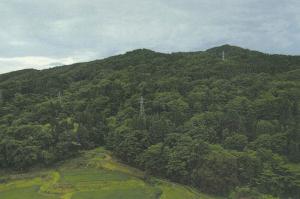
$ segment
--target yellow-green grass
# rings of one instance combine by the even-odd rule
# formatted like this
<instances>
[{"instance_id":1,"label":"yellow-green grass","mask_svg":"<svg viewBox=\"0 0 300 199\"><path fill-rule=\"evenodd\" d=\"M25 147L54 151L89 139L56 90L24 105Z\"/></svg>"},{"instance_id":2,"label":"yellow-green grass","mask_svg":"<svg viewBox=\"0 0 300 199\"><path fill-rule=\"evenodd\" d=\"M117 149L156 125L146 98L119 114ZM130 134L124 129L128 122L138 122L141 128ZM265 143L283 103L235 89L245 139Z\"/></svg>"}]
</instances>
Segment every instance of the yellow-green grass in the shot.
<instances>
[{"instance_id":1,"label":"yellow-green grass","mask_svg":"<svg viewBox=\"0 0 300 199\"><path fill-rule=\"evenodd\" d=\"M121 163L114 159L110 152L100 148L94 150L83 152L79 157L66 161L54 169L31 172L24 174L5 175L7 182L0 184L0 199L213 199L211 197L201 194L195 190L188 187L166 181L156 179L150 183L144 181L144 172Z\"/></svg>"},{"instance_id":2,"label":"yellow-green grass","mask_svg":"<svg viewBox=\"0 0 300 199\"><path fill-rule=\"evenodd\" d=\"M155 199L155 195L151 194L153 193L147 194L146 190L145 190L137 188L133 189L129 189L105 190L98 191L80 192L73 195L72 199L84 199L82 198L89 199Z\"/></svg>"},{"instance_id":3,"label":"yellow-green grass","mask_svg":"<svg viewBox=\"0 0 300 199\"><path fill-rule=\"evenodd\" d=\"M62 175L61 176L61 181L72 184L87 183L101 183L109 181L125 181L130 179L131 178L129 175L116 171L112 171L101 169L103 170L97 169L75 169L77 170L72 170L64 171Z\"/></svg>"},{"instance_id":4,"label":"yellow-green grass","mask_svg":"<svg viewBox=\"0 0 300 199\"><path fill-rule=\"evenodd\" d=\"M3 199L59 199L59 196L55 195L52 195L42 194L37 191L39 191L39 187L35 186L31 187L21 188L12 189L1 192L0 193L0 198Z\"/></svg>"},{"instance_id":5,"label":"yellow-green grass","mask_svg":"<svg viewBox=\"0 0 300 199\"><path fill-rule=\"evenodd\" d=\"M160 194L160 190L150 186L140 183L137 180L136 182L132 181L131 183L120 183L110 184L107 186L99 190L78 192L73 195L72 199L88 199L86 198L93 199L156 199L158 198Z\"/></svg>"}]
</instances>

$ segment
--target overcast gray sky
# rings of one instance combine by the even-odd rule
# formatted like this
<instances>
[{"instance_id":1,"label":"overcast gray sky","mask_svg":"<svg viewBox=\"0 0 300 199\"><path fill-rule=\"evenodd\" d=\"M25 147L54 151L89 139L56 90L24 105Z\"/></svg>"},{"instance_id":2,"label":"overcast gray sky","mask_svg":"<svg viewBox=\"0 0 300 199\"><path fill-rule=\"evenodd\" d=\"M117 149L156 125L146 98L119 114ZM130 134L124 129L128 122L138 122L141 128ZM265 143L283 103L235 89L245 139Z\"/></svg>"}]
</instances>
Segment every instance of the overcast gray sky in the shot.
<instances>
[{"instance_id":1,"label":"overcast gray sky","mask_svg":"<svg viewBox=\"0 0 300 199\"><path fill-rule=\"evenodd\" d=\"M224 44L230 44L270 53L274 53L300 55L300 0L294 0L59 0L0 0L0 73L27 68L47 68L58 65L91 60L102 58L139 48L148 48L159 52L192 51L202 50Z\"/></svg>"}]
</instances>

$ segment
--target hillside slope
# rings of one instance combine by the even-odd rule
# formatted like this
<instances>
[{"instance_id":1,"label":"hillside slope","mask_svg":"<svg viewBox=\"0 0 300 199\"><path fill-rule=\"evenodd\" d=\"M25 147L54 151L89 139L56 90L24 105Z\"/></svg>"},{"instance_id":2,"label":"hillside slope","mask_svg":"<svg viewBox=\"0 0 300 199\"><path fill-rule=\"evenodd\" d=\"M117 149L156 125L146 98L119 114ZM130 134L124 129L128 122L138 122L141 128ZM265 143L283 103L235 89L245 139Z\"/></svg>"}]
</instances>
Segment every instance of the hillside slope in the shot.
<instances>
[{"instance_id":1,"label":"hillside slope","mask_svg":"<svg viewBox=\"0 0 300 199\"><path fill-rule=\"evenodd\" d=\"M118 162L112 158L110 153L102 148L82 153L79 157L66 161L51 169L37 170L25 173L11 174L6 174L1 176L0 193L0 198L7 199L97 199L142 199L182 199L186 198L195 199L212 199L212 197L201 194L191 188L161 180L154 178L148 178L146 182L145 174L141 171L125 165Z\"/></svg>"},{"instance_id":2,"label":"hillside slope","mask_svg":"<svg viewBox=\"0 0 300 199\"><path fill-rule=\"evenodd\" d=\"M1 104L0 109L0 168L20 170L25 170L36 165L48 166L77 155L80 150L104 146L120 159L128 164L144 170L149 174L198 188L204 192L228 196L232 192L251 195L256 198L261 194L270 194L276 197L287 198L296 198L300 193L300 180L296 169L300 162L300 120L299 113L300 91L300 56L270 55L233 46L226 45L200 52L164 54L145 49L136 50L120 55L85 63L81 63L44 70L26 70L0 75ZM221 60L224 51L226 60Z\"/></svg>"}]
</instances>

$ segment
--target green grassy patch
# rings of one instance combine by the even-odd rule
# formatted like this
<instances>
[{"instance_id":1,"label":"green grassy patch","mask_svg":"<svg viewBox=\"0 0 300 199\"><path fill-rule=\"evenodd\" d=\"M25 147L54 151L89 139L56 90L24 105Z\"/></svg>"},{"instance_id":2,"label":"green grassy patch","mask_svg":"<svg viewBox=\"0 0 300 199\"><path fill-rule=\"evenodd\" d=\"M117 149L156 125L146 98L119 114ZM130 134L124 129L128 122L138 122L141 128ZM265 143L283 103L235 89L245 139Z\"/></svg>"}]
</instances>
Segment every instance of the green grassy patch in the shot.
<instances>
[{"instance_id":1,"label":"green grassy patch","mask_svg":"<svg viewBox=\"0 0 300 199\"><path fill-rule=\"evenodd\" d=\"M160 196L159 190L156 190L153 188L145 186L143 187L139 186L127 186L129 185L118 186L116 183L115 185L104 188L98 191L93 191L79 192L74 194L72 198L73 199L156 199Z\"/></svg>"},{"instance_id":2,"label":"green grassy patch","mask_svg":"<svg viewBox=\"0 0 300 199\"><path fill-rule=\"evenodd\" d=\"M39 191L39 187L38 186L34 186L32 187L22 188L12 189L1 192L0 193L0 198L3 199L59 199L59 196L54 195L42 194L37 191Z\"/></svg>"},{"instance_id":3,"label":"green grassy patch","mask_svg":"<svg viewBox=\"0 0 300 199\"><path fill-rule=\"evenodd\" d=\"M175 199L212 199L212 197L202 194L188 187L166 181L154 179L152 182L143 181L144 173L137 169L121 163L112 157L111 153L101 148L84 152L78 157L67 161L63 163L54 170L48 170L38 171L21 174L5 174L6 181L0 184L0 199L89 199Z\"/></svg>"},{"instance_id":4,"label":"green grassy patch","mask_svg":"<svg viewBox=\"0 0 300 199\"><path fill-rule=\"evenodd\" d=\"M63 171L61 177L61 181L72 184L85 183L92 183L97 182L102 183L100 182L117 181L122 181L129 180L131 177L126 174L120 172L114 171L95 169L79 169L75 170Z\"/></svg>"}]
</instances>

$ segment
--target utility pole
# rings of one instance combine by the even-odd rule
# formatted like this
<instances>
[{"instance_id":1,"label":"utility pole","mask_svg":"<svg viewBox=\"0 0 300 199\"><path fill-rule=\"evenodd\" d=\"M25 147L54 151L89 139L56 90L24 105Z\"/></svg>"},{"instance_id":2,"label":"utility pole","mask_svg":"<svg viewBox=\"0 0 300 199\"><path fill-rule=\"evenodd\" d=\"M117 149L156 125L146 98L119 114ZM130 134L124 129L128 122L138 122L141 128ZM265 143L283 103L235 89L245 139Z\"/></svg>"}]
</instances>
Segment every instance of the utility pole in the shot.
<instances>
[{"instance_id":1,"label":"utility pole","mask_svg":"<svg viewBox=\"0 0 300 199\"><path fill-rule=\"evenodd\" d=\"M145 118L145 111L144 104L144 100L143 96L141 96L140 101L140 118L146 119Z\"/></svg>"},{"instance_id":2,"label":"utility pole","mask_svg":"<svg viewBox=\"0 0 300 199\"><path fill-rule=\"evenodd\" d=\"M222 61L225 61L225 51L222 51Z\"/></svg>"}]
</instances>

